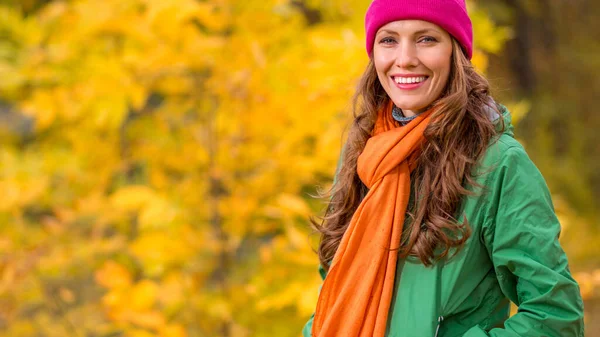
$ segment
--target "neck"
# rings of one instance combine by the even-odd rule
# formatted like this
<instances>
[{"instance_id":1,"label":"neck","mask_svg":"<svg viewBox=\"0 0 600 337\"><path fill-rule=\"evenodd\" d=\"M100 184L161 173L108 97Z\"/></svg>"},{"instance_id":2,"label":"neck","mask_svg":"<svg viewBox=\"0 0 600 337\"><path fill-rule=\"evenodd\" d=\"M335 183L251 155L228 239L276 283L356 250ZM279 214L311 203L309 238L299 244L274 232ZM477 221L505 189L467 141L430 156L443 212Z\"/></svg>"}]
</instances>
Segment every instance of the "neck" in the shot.
<instances>
[{"instance_id":1,"label":"neck","mask_svg":"<svg viewBox=\"0 0 600 337\"><path fill-rule=\"evenodd\" d=\"M411 117L416 116L428 110L430 106L429 106L419 110L403 110L399 108L402 113L403 116L407 117Z\"/></svg>"},{"instance_id":2,"label":"neck","mask_svg":"<svg viewBox=\"0 0 600 337\"><path fill-rule=\"evenodd\" d=\"M397 107L397 106L393 105L392 112L393 119L399 122L403 125L407 124L414 119L420 114L425 111L427 109L423 109L419 111L415 112L411 111L411 114L409 115L404 111Z\"/></svg>"}]
</instances>

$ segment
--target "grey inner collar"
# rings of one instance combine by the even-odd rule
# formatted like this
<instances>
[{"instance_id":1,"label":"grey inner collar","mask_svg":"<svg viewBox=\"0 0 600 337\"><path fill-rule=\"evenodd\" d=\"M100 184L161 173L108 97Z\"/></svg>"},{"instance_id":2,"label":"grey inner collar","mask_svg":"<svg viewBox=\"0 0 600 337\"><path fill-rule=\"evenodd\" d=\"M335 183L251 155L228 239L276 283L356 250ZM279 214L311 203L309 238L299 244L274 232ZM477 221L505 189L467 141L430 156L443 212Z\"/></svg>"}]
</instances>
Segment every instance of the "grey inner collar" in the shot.
<instances>
[{"instance_id":1,"label":"grey inner collar","mask_svg":"<svg viewBox=\"0 0 600 337\"><path fill-rule=\"evenodd\" d=\"M401 109L394 105L392 109L392 115L395 120L399 122L403 125L405 125L409 122L415 119L419 114L409 117L405 117L403 114Z\"/></svg>"},{"instance_id":2,"label":"grey inner collar","mask_svg":"<svg viewBox=\"0 0 600 337\"><path fill-rule=\"evenodd\" d=\"M409 117L405 117L401 109L394 105L393 106L392 111L392 115L394 119L403 125L405 125L419 116L419 114ZM500 116L492 106L497 106L494 100L490 96L488 104L487 103L485 107L485 111L487 112L488 116L492 122L496 121Z\"/></svg>"}]
</instances>

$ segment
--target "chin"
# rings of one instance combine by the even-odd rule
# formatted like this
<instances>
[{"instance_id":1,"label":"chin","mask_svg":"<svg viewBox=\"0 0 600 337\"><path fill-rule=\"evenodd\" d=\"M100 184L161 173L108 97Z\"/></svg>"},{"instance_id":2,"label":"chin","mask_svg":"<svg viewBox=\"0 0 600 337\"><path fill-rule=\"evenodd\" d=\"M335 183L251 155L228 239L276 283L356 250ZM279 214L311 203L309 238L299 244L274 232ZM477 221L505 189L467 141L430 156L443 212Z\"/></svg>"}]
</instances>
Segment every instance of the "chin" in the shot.
<instances>
[{"instance_id":1,"label":"chin","mask_svg":"<svg viewBox=\"0 0 600 337\"><path fill-rule=\"evenodd\" d=\"M399 108L403 110L419 111L426 107L428 105L422 104L419 102L402 102L394 101L394 104Z\"/></svg>"}]
</instances>

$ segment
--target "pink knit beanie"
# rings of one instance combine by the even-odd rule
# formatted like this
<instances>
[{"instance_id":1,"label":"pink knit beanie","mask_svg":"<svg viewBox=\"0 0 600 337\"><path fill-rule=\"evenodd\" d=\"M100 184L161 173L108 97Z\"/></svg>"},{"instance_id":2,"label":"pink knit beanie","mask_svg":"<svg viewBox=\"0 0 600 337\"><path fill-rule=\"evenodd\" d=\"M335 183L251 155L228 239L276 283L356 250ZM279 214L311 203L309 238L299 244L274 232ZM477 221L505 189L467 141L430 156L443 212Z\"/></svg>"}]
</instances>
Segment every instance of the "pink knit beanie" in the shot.
<instances>
[{"instance_id":1,"label":"pink knit beanie","mask_svg":"<svg viewBox=\"0 0 600 337\"><path fill-rule=\"evenodd\" d=\"M468 59L471 59L472 55L473 34L471 21L467 13L465 0L373 0L366 14L365 22L366 38L366 47L369 57L372 57L375 35L380 28L389 22L406 19L411 19L427 21L436 24L444 29L451 35L461 44Z\"/></svg>"}]
</instances>

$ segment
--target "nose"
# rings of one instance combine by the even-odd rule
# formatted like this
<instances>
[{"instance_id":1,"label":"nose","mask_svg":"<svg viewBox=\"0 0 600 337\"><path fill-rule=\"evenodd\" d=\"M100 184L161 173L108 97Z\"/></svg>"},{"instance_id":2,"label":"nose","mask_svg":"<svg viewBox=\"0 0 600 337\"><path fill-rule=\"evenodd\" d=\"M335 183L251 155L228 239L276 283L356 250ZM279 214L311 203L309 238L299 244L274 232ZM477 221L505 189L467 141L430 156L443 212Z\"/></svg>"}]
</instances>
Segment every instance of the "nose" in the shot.
<instances>
[{"instance_id":1,"label":"nose","mask_svg":"<svg viewBox=\"0 0 600 337\"><path fill-rule=\"evenodd\" d=\"M414 44L410 43L404 42L397 49L395 64L398 67L404 69L408 69L416 67L419 63L416 47Z\"/></svg>"}]
</instances>

